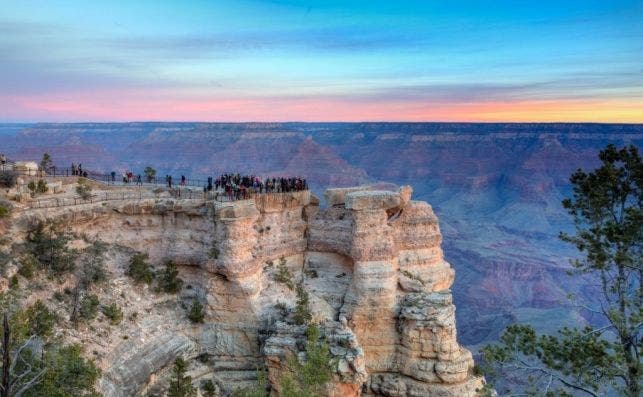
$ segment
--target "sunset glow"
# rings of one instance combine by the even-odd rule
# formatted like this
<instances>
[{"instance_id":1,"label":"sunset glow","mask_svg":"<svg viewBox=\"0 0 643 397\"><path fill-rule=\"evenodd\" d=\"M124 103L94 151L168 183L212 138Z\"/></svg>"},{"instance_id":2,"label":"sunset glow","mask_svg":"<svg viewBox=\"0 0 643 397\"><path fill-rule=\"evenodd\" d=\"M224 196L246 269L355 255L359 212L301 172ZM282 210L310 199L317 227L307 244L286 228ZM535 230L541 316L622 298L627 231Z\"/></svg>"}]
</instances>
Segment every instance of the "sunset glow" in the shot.
<instances>
[{"instance_id":1,"label":"sunset glow","mask_svg":"<svg viewBox=\"0 0 643 397\"><path fill-rule=\"evenodd\" d=\"M542 121L643 122L643 3L639 1L595 1L495 2L469 1L459 2L369 1L273 1L111 2L1 1L0 25L0 121L359 121Z\"/></svg>"}]
</instances>

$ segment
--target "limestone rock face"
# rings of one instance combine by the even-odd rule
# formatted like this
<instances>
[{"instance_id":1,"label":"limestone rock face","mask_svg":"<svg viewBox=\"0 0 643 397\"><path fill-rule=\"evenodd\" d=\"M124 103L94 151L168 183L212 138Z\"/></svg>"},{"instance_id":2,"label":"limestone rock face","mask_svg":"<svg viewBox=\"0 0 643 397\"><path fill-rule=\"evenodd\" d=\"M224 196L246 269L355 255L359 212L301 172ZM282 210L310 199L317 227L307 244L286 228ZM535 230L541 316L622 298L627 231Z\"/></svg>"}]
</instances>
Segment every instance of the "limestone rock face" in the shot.
<instances>
[{"instance_id":1,"label":"limestone rock face","mask_svg":"<svg viewBox=\"0 0 643 397\"><path fill-rule=\"evenodd\" d=\"M206 357L205 364L191 359L190 374L195 381L212 379L223 394L253 384L258 366L267 368L273 391L279 395L279 378L287 368L287 356L294 355L304 359L305 327L291 321L297 296L292 286L300 284L309 295L311 313L338 364L328 396L474 396L485 380L473 374L473 356L456 341L455 309L449 291L455 273L443 257L437 217L427 203L411 200L412 189L407 186L395 191L373 190L369 187L330 189L324 194L328 207L320 210L319 201L308 192L263 195L254 199L220 203L163 198L119 201L46 209L26 209L11 219L12 234L22 236L36 222L48 219L65 222L75 233L134 251L148 252L151 262L158 265L169 259L178 263L186 286L176 301L164 300L133 286L124 274L128 257L113 258L117 287L130 306L140 309L139 320L124 323L120 330L129 337L106 342L98 337L84 341L96 350L104 373L99 386L107 397L163 394L173 359L180 355L187 359ZM204 324L190 324L181 306L198 299L205 306ZM282 279L285 271L290 283Z\"/></svg>"}]
</instances>

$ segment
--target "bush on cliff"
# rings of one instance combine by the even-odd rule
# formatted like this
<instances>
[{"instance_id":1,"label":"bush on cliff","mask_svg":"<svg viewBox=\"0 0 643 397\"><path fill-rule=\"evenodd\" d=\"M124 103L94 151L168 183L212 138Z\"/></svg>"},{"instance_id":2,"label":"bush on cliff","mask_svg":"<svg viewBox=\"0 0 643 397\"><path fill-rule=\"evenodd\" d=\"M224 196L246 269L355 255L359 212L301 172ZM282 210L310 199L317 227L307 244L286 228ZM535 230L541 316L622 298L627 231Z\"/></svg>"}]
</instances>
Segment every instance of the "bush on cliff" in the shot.
<instances>
[{"instance_id":1,"label":"bush on cliff","mask_svg":"<svg viewBox=\"0 0 643 397\"><path fill-rule=\"evenodd\" d=\"M78 183L76 187L76 193L84 200L89 200L92 196L92 188L88 183L86 179L82 177L78 179Z\"/></svg>"},{"instance_id":2,"label":"bush on cliff","mask_svg":"<svg viewBox=\"0 0 643 397\"><path fill-rule=\"evenodd\" d=\"M18 175L16 172L12 171L0 171L0 187L5 188L11 188L15 186L17 182Z\"/></svg>"},{"instance_id":3,"label":"bush on cliff","mask_svg":"<svg viewBox=\"0 0 643 397\"><path fill-rule=\"evenodd\" d=\"M215 397L217 394L217 388L214 383L210 380L209 379L202 383L201 387L203 396L206 397Z\"/></svg>"},{"instance_id":4,"label":"bush on cliff","mask_svg":"<svg viewBox=\"0 0 643 397\"><path fill-rule=\"evenodd\" d=\"M130 258L129 268L126 274L131 277L136 284L144 283L149 285L153 282L154 274L147 260L149 257L147 253L137 253Z\"/></svg>"},{"instance_id":5,"label":"bush on cliff","mask_svg":"<svg viewBox=\"0 0 643 397\"><path fill-rule=\"evenodd\" d=\"M31 279L33 277L37 270L38 263L36 258L32 254L27 254L20 258L19 264L18 273L19 274L27 279Z\"/></svg>"},{"instance_id":6,"label":"bush on cliff","mask_svg":"<svg viewBox=\"0 0 643 397\"><path fill-rule=\"evenodd\" d=\"M8 217L11 213L12 209L12 207L9 203L2 201L0 201L0 219Z\"/></svg>"},{"instance_id":7,"label":"bush on cliff","mask_svg":"<svg viewBox=\"0 0 643 397\"><path fill-rule=\"evenodd\" d=\"M76 321L81 313L81 309L84 303L87 310L87 305L94 300L86 296L88 290L94 284L103 282L107 278L107 274L105 270L104 257L106 251L106 247L103 243L95 242L82 251L78 261L78 265L75 270L75 276L76 282L72 291L71 310L71 320ZM89 319L96 317L92 316Z\"/></svg>"},{"instance_id":8,"label":"bush on cliff","mask_svg":"<svg viewBox=\"0 0 643 397\"><path fill-rule=\"evenodd\" d=\"M571 176L572 198L563 200L562 204L574 220L575 235L561 233L561 239L574 245L584 257L572 262L573 269L570 273L579 277L590 277L590 285L596 285L595 299L577 304L599 318L601 326L597 328L590 326L580 329L563 327L554 335L538 335L530 325L511 325L504 331L499 344L483 347L487 379L491 381L500 377L519 376L521 380L528 380L529 388L540 391L544 395L585 395L594 396L618 394L637 397L641 394L641 330L642 276L641 251L643 236L643 163L634 145L620 149L610 145L599 153L600 167L589 173L579 169Z\"/></svg>"},{"instance_id":9,"label":"bush on cliff","mask_svg":"<svg viewBox=\"0 0 643 397\"><path fill-rule=\"evenodd\" d=\"M157 291L161 292L160 291L172 294L178 293L181 289L183 284L183 280L178 277L179 272L176 264L172 261L167 261L164 269L159 276L158 281Z\"/></svg>"},{"instance_id":10,"label":"bush on cliff","mask_svg":"<svg viewBox=\"0 0 643 397\"><path fill-rule=\"evenodd\" d=\"M186 375L187 369L187 363L180 357L175 359L170 385L167 396L170 397L195 397L197 392L195 387L192 384L192 378Z\"/></svg>"},{"instance_id":11,"label":"bush on cliff","mask_svg":"<svg viewBox=\"0 0 643 397\"><path fill-rule=\"evenodd\" d=\"M294 283L292 279L293 277L291 273L286 264L286 260L282 257L279 264L277 271L279 271L274 276L274 280L280 283L284 284L291 290L295 289Z\"/></svg>"},{"instance_id":12,"label":"bush on cliff","mask_svg":"<svg viewBox=\"0 0 643 397\"><path fill-rule=\"evenodd\" d=\"M316 325L310 324L306 331L307 340L305 352L306 360L300 361L295 355L291 355L288 359L288 365L290 372L286 374L280 379L281 393L281 397L311 397L325 395L325 391L328 383L332 378L336 362L331 355L328 343L324 340L320 338L320 333L319 329Z\"/></svg>"},{"instance_id":13,"label":"bush on cliff","mask_svg":"<svg viewBox=\"0 0 643 397\"><path fill-rule=\"evenodd\" d=\"M110 321L111 325L119 325L123 318L123 313L120 307L115 303L102 307L102 312Z\"/></svg>"},{"instance_id":14,"label":"bush on cliff","mask_svg":"<svg viewBox=\"0 0 643 397\"><path fill-rule=\"evenodd\" d=\"M33 181L30 181L27 186L30 192L31 196L32 197L36 197L37 195L46 193L49 189L45 180L40 179L37 183Z\"/></svg>"},{"instance_id":15,"label":"bush on cliff","mask_svg":"<svg viewBox=\"0 0 643 397\"><path fill-rule=\"evenodd\" d=\"M189 311L188 316L191 322L196 323L203 323L205 316L204 308L202 304L197 300L195 300L192 305Z\"/></svg>"},{"instance_id":16,"label":"bush on cliff","mask_svg":"<svg viewBox=\"0 0 643 397\"><path fill-rule=\"evenodd\" d=\"M255 387L249 388L238 389L234 390L231 396L234 397L265 397L269 395L267 391L268 385L268 375L266 369L257 369L257 383Z\"/></svg>"},{"instance_id":17,"label":"bush on cliff","mask_svg":"<svg viewBox=\"0 0 643 397\"><path fill-rule=\"evenodd\" d=\"M296 287L297 299L295 310L293 315L293 319L296 324L301 325L308 324L312 318L312 315L309 308L309 294L305 290L301 284Z\"/></svg>"},{"instance_id":18,"label":"bush on cliff","mask_svg":"<svg viewBox=\"0 0 643 397\"><path fill-rule=\"evenodd\" d=\"M53 333L54 326L58 323L56 316L41 300L37 300L35 303L26 309L16 311L11 318L10 323L14 339L20 341L26 340L33 335L41 338L46 341Z\"/></svg>"},{"instance_id":19,"label":"bush on cliff","mask_svg":"<svg viewBox=\"0 0 643 397\"><path fill-rule=\"evenodd\" d=\"M36 225L28 234L26 240L26 248L38 261L41 265L54 275L60 275L72 271L75 267L75 260L76 252L68 248L67 245L71 238L68 233L61 230L55 225L50 223L46 224L41 222Z\"/></svg>"},{"instance_id":20,"label":"bush on cliff","mask_svg":"<svg viewBox=\"0 0 643 397\"><path fill-rule=\"evenodd\" d=\"M77 319L78 318L85 320L92 320L97 316L100 303L99 298L95 295L88 295L79 300L80 302ZM73 317L72 321L76 319Z\"/></svg>"},{"instance_id":21,"label":"bush on cliff","mask_svg":"<svg viewBox=\"0 0 643 397\"><path fill-rule=\"evenodd\" d=\"M45 354L44 358L40 363L41 367L47 368L42 377L43 380L22 396L29 397L53 396L64 397L100 397L94 386L100 376L101 371L95 365L93 361L85 359L82 354L82 348L78 345L62 347L51 349Z\"/></svg>"}]
</instances>

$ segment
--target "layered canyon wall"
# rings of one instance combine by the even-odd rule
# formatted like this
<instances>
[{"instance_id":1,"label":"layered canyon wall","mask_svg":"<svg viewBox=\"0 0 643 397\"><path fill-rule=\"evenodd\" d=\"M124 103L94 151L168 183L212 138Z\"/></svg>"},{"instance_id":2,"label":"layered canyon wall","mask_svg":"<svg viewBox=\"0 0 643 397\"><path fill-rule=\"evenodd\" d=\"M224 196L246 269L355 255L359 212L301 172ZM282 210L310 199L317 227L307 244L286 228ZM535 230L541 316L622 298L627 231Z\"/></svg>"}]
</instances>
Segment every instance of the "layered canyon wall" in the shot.
<instances>
[{"instance_id":1,"label":"layered canyon wall","mask_svg":"<svg viewBox=\"0 0 643 397\"><path fill-rule=\"evenodd\" d=\"M107 299L119 300L131 320L102 336L70 330L64 336L88 345L103 370L101 388L106 396L157 395L167 388L167 375L175 357L182 356L190 361L190 373L195 381L212 379L223 395L255 381L257 368L266 366L274 391L279 391L278 379L286 369L288 355L301 353L306 327L291 321L296 298L293 285L300 285L309 293L311 313L338 364L329 394L336 396L378 395L387 396L474 396L483 384L483 379L473 374L473 356L456 341L455 310L449 289L455 272L443 258L438 220L427 202L412 201L410 186L394 191L375 191L364 188L329 189L325 195L328 208L320 209L319 200L308 191L262 195L253 199L227 203L206 203L192 200L155 199L94 204L48 209L24 209L12 218L11 232L17 239L37 221L50 220L63 222L88 241L99 240L119 248L110 255L112 277ZM125 275L129 258L133 252L148 252L152 264L172 260L179 264L184 286L177 301L157 296L145 287L135 286ZM204 304L206 317L203 325L187 322L181 306L196 299ZM293 283L289 286L276 276L286 267Z\"/></svg>"}]
</instances>

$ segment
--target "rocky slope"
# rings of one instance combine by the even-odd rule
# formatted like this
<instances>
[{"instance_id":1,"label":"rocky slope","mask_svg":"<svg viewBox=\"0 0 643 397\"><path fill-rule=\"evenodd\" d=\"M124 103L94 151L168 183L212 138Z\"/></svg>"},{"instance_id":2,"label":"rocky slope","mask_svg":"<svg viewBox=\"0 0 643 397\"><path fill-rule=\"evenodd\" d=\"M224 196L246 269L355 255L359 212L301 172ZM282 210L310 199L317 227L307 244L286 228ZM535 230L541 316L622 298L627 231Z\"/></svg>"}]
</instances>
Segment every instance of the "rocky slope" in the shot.
<instances>
[{"instance_id":1,"label":"rocky slope","mask_svg":"<svg viewBox=\"0 0 643 397\"><path fill-rule=\"evenodd\" d=\"M115 327L96 321L79 330L66 323L58 331L66 340L82 342L97 360L103 371L100 387L106 396L159 395L167 386L168 373L175 356L183 356L190 362L190 373L196 382L212 378L223 395L255 381L256 368L266 366L276 392L287 355L299 353L305 327L296 325L278 307L282 304L291 310L296 298L294 291L275 277L279 262L288 268L294 284L300 284L310 295L310 309L338 362L330 396L380 395L385 396L474 396L484 381L473 374L473 355L456 341L455 310L449 290L455 273L442 255L439 222L428 203L411 200L410 186L394 191L375 191L368 188L334 189L326 191L327 208L320 210L319 201L309 191L259 196L254 199L228 203L206 203L196 200L152 199L115 201L47 209L17 208L11 220L3 222L14 242L20 241L32 225L43 220L61 221L82 238L72 244L99 240L108 244L109 285L100 291L102 301L120 303L128 320ZM159 265L168 258L178 263L185 286L177 298L154 294L146 287L134 286L125 273L129 259L134 252L149 252L151 262ZM197 299L207 307L204 324L193 324L186 320L183 307ZM64 283L37 290L41 298L65 287Z\"/></svg>"}]
</instances>

